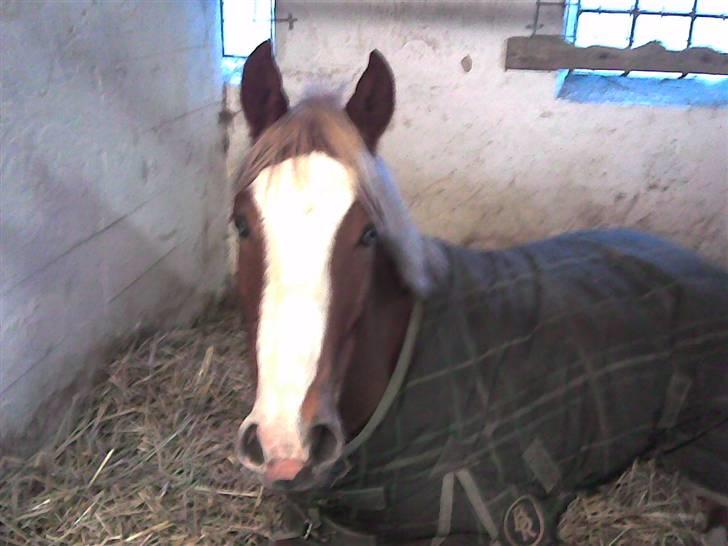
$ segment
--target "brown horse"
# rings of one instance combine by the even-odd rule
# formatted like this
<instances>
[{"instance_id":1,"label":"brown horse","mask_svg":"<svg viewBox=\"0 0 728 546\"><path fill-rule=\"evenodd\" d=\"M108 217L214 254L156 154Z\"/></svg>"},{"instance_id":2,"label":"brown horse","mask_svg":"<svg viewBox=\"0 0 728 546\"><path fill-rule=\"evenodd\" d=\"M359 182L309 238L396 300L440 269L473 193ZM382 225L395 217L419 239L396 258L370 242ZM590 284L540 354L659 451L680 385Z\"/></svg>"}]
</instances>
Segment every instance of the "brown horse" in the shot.
<instances>
[{"instance_id":1,"label":"brown horse","mask_svg":"<svg viewBox=\"0 0 728 546\"><path fill-rule=\"evenodd\" d=\"M607 480L638 456L658 455L704 487L728 494L728 275L684 249L648 235L625 230L579 232L502 251L474 252L423 236L414 226L376 147L394 111L394 79L386 61L376 50L345 107L330 97L314 96L290 109L268 41L260 45L246 62L241 89L242 104L253 144L242 169L232 216L240 236L238 279L257 387L254 408L240 426L236 447L240 460L270 487L287 491L292 501L289 531L280 539L347 544L483 544L499 540L515 546L550 544L557 517L577 490Z\"/></svg>"}]
</instances>

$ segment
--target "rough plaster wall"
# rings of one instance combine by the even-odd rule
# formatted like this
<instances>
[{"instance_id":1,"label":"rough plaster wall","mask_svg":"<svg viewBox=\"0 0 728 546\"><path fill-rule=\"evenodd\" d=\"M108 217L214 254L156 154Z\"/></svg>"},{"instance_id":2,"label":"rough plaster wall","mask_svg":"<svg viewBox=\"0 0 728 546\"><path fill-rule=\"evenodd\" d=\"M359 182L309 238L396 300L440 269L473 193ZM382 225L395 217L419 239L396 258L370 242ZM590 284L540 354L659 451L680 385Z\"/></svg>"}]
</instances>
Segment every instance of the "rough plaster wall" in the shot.
<instances>
[{"instance_id":1,"label":"rough plaster wall","mask_svg":"<svg viewBox=\"0 0 728 546\"><path fill-rule=\"evenodd\" d=\"M277 26L277 56L290 98L295 102L308 81L343 83L348 98L374 47L383 52L395 72L398 102L393 124L382 140L381 153L391 166L419 225L426 231L453 241L481 247L499 247L579 228L624 225L645 229L675 239L728 266L728 110L711 109L580 104L555 99L556 73L503 71L504 43L508 36L530 34L534 3L530 0L419 3L411 2L312 2L277 0L279 17L292 13L299 20L291 31L284 23ZM543 12L541 33L560 33L562 10L545 7ZM248 141L235 133L229 161L238 160Z\"/></svg>"},{"instance_id":2,"label":"rough plaster wall","mask_svg":"<svg viewBox=\"0 0 728 546\"><path fill-rule=\"evenodd\" d=\"M221 288L225 272L225 234L228 210L222 132L217 120L222 98L217 2L190 0L170 2L101 2L77 0L73 2L3 1L0 5L2 104L1 220L0 327L2 334L0 361L0 448L34 447L64 414L70 396L87 382L113 342L136 328L189 321Z\"/></svg>"}]
</instances>

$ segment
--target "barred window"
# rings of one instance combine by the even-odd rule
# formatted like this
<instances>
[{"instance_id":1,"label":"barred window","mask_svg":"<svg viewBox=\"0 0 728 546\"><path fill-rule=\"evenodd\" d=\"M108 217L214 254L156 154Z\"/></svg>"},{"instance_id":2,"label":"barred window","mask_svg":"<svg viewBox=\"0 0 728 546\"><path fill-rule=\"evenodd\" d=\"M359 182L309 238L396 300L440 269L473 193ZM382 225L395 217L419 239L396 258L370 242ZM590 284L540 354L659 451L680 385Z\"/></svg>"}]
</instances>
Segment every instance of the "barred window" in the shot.
<instances>
[{"instance_id":1,"label":"barred window","mask_svg":"<svg viewBox=\"0 0 728 546\"><path fill-rule=\"evenodd\" d=\"M690 47L701 46L728 53L728 0L567 0L565 24L565 38L579 47L599 45L621 48L635 48L657 40L668 50L678 51ZM632 72L579 70L578 73L591 73L680 79L695 76L714 81L726 80L726 76L701 76L697 74L673 72Z\"/></svg>"}]
</instances>

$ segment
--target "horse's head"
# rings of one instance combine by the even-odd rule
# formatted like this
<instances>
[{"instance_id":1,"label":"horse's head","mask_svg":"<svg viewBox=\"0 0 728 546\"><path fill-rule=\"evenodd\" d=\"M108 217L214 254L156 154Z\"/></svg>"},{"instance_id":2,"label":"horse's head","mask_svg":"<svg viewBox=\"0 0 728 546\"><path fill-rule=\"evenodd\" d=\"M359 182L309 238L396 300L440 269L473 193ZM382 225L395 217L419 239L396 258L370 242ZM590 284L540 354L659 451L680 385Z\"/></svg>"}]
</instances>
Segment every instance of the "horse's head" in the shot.
<instances>
[{"instance_id":1,"label":"horse's head","mask_svg":"<svg viewBox=\"0 0 728 546\"><path fill-rule=\"evenodd\" d=\"M375 157L376 144L390 121L394 107L394 80L385 59L377 52L372 52L366 69L345 109L322 97L309 99L290 110L268 41L257 48L246 61L241 88L241 100L253 143L243 169L232 215L239 234L238 285L249 332L250 358L257 380L255 406L240 427L237 445L238 457L249 468L263 476L266 483L289 488L309 487L322 478L341 454L346 438L339 409L343 381L354 356L356 331L371 292L375 271L386 254L402 280L415 291L425 284L423 241L408 219L396 189L385 176L382 163Z\"/></svg>"}]
</instances>

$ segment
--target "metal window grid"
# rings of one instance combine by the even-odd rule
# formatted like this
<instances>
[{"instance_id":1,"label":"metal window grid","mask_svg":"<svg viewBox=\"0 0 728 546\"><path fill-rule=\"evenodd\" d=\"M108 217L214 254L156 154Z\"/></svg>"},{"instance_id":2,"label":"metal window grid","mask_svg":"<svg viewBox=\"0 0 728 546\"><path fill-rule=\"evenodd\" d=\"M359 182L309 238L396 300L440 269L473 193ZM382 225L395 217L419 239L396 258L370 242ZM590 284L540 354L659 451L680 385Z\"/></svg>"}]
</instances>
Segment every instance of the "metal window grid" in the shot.
<instances>
[{"instance_id":1,"label":"metal window grid","mask_svg":"<svg viewBox=\"0 0 728 546\"><path fill-rule=\"evenodd\" d=\"M694 25L697 19L728 19L728 12L722 14L704 13L698 9L699 0L694 0L692 8L689 12L659 11L640 8L640 0L635 0L633 7L629 9L609 8L583 8L581 0L567 0L567 21L565 38L573 43L576 39L580 16L585 13L631 15L631 24L629 38L629 47L633 46L637 19L641 15L656 15L666 17L690 17L690 23L687 41L687 48L692 45Z\"/></svg>"},{"instance_id":2,"label":"metal window grid","mask_svg":"<svg viewBox=\"0 0 728 546\"><path fill-rule=\"evenodd\" d=\"M219 8L220 22L220 29L222 52L222 57L233 57L232 55L226 54L225 49L225 35L224 26L225 28L224 21L225 21L224 14L224 4L225 0L219 0L219 5L218 10Z\"/></svg>"}]
</instances>

